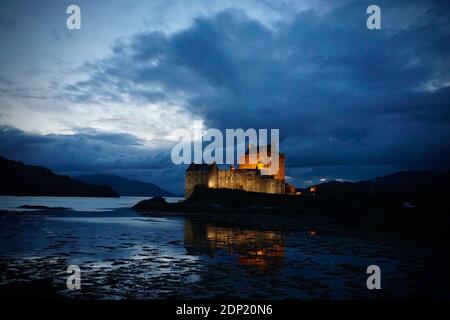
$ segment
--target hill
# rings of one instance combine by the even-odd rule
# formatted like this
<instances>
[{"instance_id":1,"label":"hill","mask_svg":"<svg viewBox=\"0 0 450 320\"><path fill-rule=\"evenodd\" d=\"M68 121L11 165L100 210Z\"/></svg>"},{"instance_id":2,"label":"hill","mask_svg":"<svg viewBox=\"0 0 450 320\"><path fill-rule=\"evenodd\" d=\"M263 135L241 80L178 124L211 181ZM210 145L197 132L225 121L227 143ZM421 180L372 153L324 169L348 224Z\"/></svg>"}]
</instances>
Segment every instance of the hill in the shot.
<instances>
[{"instance_id":1,"label":"hill","mask_svg":"<svg viewBox=\"0 0 450 320\"><path fill-rule=\"evenodd\" d=\"M122 196L173 196L175 195L167 191L152 183L148 183L136 180L127 179L122 177L110 174L96 174L92 175L83 175L76 177L79 180L83 181L87 183L99 185L106 185L110 186L115 190Z\"/></svg>"},{"instance_id":2,"label":"hill","mask_svg":"<svg viewBox=\"0 0 450 320\"><path fill-rule=\"evenodd\" d=\"M366 195L395 196L445 196L450 194L450 171L403 171L370 180L355 182L346 182L332 181L315 185L300 191L305 194L311 193L313 187L317 195L349 195L353 194Z\"/></svg>"},{"instance_id":3,"label":"hill","mask_svg":"<svg viewBox=\"0 0 450 320\"><path fill-rule=\"evenodd\" d=\"M101 185L103 186L89 184L72 178L68 176L60 175L54 173L46 167L26 165L21 162L13 161L0 156L0 169L1 173L0 184L0 195L25 196L59 196L72 197L76 196L85 197L117 197L120 195L109 186Z\"/></svg>"}]
</instances>

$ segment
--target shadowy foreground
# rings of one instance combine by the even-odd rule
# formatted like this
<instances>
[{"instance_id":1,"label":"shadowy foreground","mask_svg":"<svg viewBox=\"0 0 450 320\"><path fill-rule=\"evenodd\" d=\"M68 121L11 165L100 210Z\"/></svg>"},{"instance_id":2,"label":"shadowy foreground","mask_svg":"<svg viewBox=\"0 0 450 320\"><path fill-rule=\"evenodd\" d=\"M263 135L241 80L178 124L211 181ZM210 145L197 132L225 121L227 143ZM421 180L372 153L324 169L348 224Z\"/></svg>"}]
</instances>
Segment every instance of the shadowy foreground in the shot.
<instances>
[{"instance_id":1,"label":"shadowy foreground","mask_svg":"<svg viewBox=\"0 0 450 320\"><path fill-rule=\"evenodd\" d=\"M0 212L0 271L0 293L2 298L17 299L136 299L217 298L282 299L371 299L450 298L449 221L444 219L395 219L359 217L334 218L314 216L280 216L264 213L255 214L177 213L146 212L144 216L126 208L107 212L79 212L67 210L46 210L20 213ZM382 273L382 290L368 290L366 286L366 268L374 264L380 266ZM75 264L81 268L81 290L70 291L66 288L67 266Z\"/></svg>"}]
</instances>

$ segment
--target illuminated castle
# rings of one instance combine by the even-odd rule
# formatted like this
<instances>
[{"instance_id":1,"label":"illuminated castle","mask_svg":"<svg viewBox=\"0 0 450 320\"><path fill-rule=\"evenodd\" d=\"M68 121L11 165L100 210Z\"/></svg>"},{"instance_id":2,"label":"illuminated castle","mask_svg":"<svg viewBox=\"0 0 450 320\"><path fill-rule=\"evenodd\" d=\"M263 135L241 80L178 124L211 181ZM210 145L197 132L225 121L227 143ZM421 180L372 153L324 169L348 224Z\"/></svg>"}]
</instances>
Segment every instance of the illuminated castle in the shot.
<instances>
[{"instance_id":1,"label":"illuminated castle","mask_svg":"<svg viewBox=\"0 0 450 320\"><path fill-rule=\"evenodd\" d=\"M264 168L270 168L270 164L265 165L260 162L263 155L271 156L271 145L254 149L250 145L237 169L232 164L229 170L220 169L216 164L191 164L186 171L186 198L191 196L196 186L200 185L213 188L238 189L253 192L279 194L290 193L295 192L295 188L285 183L285 154L279 154L279 161L277 173L273 175L262 175L260 171ZM257 160L251 164L252 158Z\"/></svg>"}]
</instances>

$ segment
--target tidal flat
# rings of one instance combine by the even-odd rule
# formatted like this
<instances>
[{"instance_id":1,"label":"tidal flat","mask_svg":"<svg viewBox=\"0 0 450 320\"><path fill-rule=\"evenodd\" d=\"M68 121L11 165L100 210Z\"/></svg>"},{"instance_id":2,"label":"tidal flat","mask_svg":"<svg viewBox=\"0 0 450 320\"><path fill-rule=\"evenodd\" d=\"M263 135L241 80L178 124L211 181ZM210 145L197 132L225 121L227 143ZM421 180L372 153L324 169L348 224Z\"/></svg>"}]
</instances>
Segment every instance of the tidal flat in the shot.
<instances>
[{"instance_id":1,"label":"tidal flat","mask_svg":"<svg viewBox=\"0 0 450 320\"><path fill-rule=\"evenodd\" d=\"M288 216L281 218L274 215L251 215L159 214L142 216L130 209L117 208L107 211L44 210L38 211L0 211L0 291L2 298L23 299L206 299L214 298L227 299L239 298L258 299L377 299L450 298L449 225L448 221L398 221L361 219L345 220ZM367 266L376 264L381 268L381 290L367 290ZM81 290L69 290L66 285L68 265L78 265L81 270Z\"/></svg>"}]
</instances>

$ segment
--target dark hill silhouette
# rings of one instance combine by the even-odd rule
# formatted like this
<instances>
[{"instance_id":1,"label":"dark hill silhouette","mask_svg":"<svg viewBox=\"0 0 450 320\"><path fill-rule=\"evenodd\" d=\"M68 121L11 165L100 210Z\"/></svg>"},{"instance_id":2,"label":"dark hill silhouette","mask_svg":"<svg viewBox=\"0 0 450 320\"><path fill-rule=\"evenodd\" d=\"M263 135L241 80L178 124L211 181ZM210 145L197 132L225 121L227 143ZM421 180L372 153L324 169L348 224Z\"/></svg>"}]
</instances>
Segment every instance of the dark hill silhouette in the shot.
<instances>
[{"instance_id":1,"label":"dark hill silhouette","mask_svg":"<svg viewBox=\"0 0 450 320\"><path fill-rule=\"evenodd\" d=\"M152 183L148 183L136 180L127 179L122 177L110 174L96 174L92 175L82 175L75 178L85 182L93 184L102 185L106 185L110 186L115 190L122 196L174 196L174 194L162 189L158 186Z\"/></svg>"},{"instance_id":2,"label":"dark hill silhouette","mask_svg":"<svg viewBox=\"0 0 450 320\"><path fill-rule=\"evenodd\" d=\"M157 212L190 213L226 213L247 215L248 214L296 214L310 216L350 217L369 217L403 218L423 217L432 218L443 217L447 219L450 211L449 194L450 187L449 171L407 171L393 174L372 180L352 183L333 181L317 185L314 193L309 188L303 189L301 196L247 192L242 190L222 189L210 189L203 186L196 186L193 195L184 201L175 203L166 203L163 199L155 198L139 202L132 208L145 215Z\"/></svg>"},{"instance_id":3,"label":"dark hill silhouette","mask_svg":"<svg viewBox=\"0 0 450 320\"><path fill-rule=\"evenodd\" d=\"M450 194L450 171L405 171L391 174L370 180L355 182L346 182L332 181L312 186L301 191L305 193L311 193L311 187L316 187L316 194L321 195L348 195L352 194L390 196L444 196Z\"/></svg>"},{"instance_id":4,"label":"dark hill silhouette","mask_svg":"<svg viewBox=\"0 0 450 320\"><path fill-rule=\"evenodd\" d=\"M27 196L64 196L69 197L73 196L94 197L117 197L120 195L109 186L102 186L89 184L72 178L68 176L60 175L54 173L46 167L26 165L21 162L13 161L0 156L0 195Z\"/></svg>"}]
</instances>

